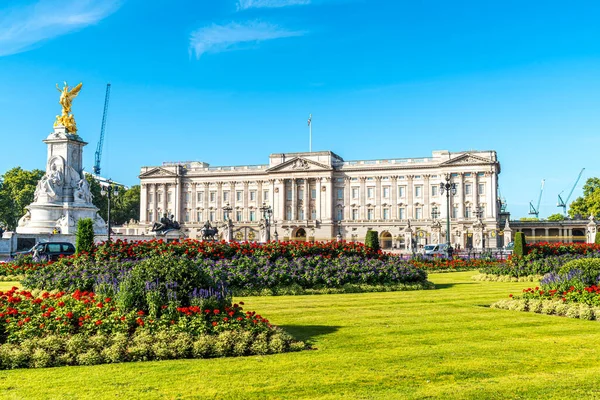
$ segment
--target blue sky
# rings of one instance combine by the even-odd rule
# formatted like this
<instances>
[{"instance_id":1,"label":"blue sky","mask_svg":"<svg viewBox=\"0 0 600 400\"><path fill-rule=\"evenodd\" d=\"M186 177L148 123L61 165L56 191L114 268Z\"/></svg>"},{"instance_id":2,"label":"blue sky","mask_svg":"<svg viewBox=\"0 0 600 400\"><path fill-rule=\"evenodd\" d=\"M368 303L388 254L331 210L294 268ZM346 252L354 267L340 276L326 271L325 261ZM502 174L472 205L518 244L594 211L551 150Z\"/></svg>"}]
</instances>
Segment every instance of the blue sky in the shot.
<instances>
[{"instance_id":1,"label":"blue sky","mask_svg":"<svg viewBox=\"0 0 600 400\"><path fill-rule=\"evenodd\" d=\"M66 80L70 84L85 83L73 106L80 136L89 143L84 152L85 169L91 172L100 129L106 82L113 84L102 162L102 175L129 184L137 184L140 167L169 161L200 160L215 165L266 164L269 153L308 151L307 116L313 113L313 150L332 150L347 160L430 156L432 150L496 150L502 165L500 187L513 217L527 216L529 200L537 200L541 179L547 179L541 207L541 217L557 212L556 199L560 191L568 193L582 167L586 169L572 199L579 195L586 178L600 175L600 23L600 1L521 1L281 0L194 0L190 1L112 0L32 0L0 2L0 174L17 165L27 169L45 168L46 146L41 142L51 131L55 115L60 112L55 84Z\"/></svg>"}]
</instances>

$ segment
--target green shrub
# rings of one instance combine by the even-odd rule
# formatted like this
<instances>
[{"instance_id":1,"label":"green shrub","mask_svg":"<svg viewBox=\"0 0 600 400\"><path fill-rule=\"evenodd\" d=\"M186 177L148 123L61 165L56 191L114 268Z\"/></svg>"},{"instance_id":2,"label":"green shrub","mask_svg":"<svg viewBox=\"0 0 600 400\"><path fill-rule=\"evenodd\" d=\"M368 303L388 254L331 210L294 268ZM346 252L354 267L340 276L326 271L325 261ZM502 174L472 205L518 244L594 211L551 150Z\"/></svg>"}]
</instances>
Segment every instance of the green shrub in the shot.
<instances>
[{"instance_id":1,"label":"green shrub","mask_svg":"<svg viewBox=\"0 0 600 400\"><path fill-rule=\"evenodd\" d=\"M595 244L600 244L600 232L596 232L595 237Z\"/></svg>"},{"instance_id":2,"label":"green shrub","mask_svg":"<svg viewBox=\"0 0 600 400\"><path fill-rule=\"evenodd\" d=\"M369 230L366 234L365 241L365 245L366 247L375 251L379 250L380 248L378 237L378 233L377 231Z\"/></svg>"},{"instance_id":3,"label":"green shrub","mask_svg":"<svg viewBox=\"0 0 600 400\"><path fill-rule=\"evenodd\" d=\"M76 244L76 253L86 252L90 253L93 249L94 245L94 238L93 223L92 219L88 218L83 218L78 221L77 227Z\"/></svg>"},{"instance_id":4,"label":"green shrub","mask_svg":"<svg viewBox=\"0 0 600 400\"><path fill-rule=\"evenodd\" d=\"M563 277L569 277L571 274L578 282L568 282L564 284L566 285L580 286L574 283L580 283L584 287L593 285L597 283L597 279L600 274L600 258L582 258L569 261L560 268L558 274ZM573 273L577 271L581 271L581 273Z\"/></svg>"},{"instance_id":5,"label":"green shrub","mask_svg":"<svg viewBox=\"0 0 600 400\"><path fill-rule=\"evenodd\" d=\"M518 231L515 235L513 254L517 256L522 256L525 254L526 248L526 239L524 233Z\"/></svg>"}]
</instances>

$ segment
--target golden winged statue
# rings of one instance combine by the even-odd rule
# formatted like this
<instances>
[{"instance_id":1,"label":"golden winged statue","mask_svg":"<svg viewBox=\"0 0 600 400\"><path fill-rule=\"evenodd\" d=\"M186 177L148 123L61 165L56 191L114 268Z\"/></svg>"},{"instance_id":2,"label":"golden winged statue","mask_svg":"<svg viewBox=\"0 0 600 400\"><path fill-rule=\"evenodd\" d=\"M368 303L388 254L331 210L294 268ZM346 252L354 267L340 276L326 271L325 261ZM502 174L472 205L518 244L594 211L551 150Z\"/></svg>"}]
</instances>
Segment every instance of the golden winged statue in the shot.
<instances>
[{"instance_id":1,"label":"golden winged statue","mask_svg":"<svg viewBox=\"0 0 600 400\"><path fill-rule=\"evenodd\" d=\"M77 134L77 129L74 117L71 113L71 108L73 99L78 95L82 87L82 83L80 83L76 86L72 88L69 87L65 81L63 89L58 88L60 87L56 83L56 89L61 93L59 101L62 107L62 114L57 116L54 125L55 127L60 125L64 126L69 133L73 134Z\"/></svg>"}]
</instances>

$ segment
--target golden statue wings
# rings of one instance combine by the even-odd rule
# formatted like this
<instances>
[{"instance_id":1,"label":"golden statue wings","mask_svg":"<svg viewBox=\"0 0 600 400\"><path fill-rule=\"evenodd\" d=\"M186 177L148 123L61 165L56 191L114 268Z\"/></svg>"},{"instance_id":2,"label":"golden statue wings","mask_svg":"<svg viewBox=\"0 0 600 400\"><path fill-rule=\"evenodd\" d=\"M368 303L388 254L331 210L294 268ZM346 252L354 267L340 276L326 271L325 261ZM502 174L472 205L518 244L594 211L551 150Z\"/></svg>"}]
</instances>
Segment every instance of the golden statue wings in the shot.
<instances>
[{"instance_id":1,"label":"golden statue wings","mask_svg":"<svg viewBox=\"0 0 600 400\"><path fill-rule=\"evenodd\" d=\"M77 129L74 117L71 113L72 102L74 98L78 95L82 87L82 83L80 83L76 86L72 88L69 87L65 81L63 89L59 88L58 84L56 84L57 90L61 93L59 101L62 107L62 114L56 117L56 120L54 124L55 127L60 125L64 126L69 133L76 134Z\"/></svg>"}]
</instances>

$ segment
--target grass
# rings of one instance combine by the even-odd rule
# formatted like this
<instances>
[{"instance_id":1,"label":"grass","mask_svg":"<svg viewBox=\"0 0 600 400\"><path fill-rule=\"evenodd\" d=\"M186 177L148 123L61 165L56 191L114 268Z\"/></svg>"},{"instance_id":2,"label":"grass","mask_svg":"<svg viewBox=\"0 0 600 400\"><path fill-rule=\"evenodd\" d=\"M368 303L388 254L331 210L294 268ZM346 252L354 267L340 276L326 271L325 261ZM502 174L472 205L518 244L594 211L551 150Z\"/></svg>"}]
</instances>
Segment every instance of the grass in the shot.
<instances>
[{"instance_id":1,"label":"grass","mask_svg":"<svg viewBox=\"0 0 600 400\"><path fill-rule=\"evenodd\" d=\"M527 282L478 282L470 279L474 272L431 274L430 279L440 287L434 291L397 292L306 296L244 297L247 309L256 310L297 337L312 343L316 350L269 356L200 360L188 360L26 370L0 371L0 399L106 399L120 398L197 399L204 398L227 399L339 399L455 398L464 399L523 398L600 398L600 388L597 384L600 373L600 323L535 314L489 309L486 305L529 286Z\"/></svg>"}]
</instances>

